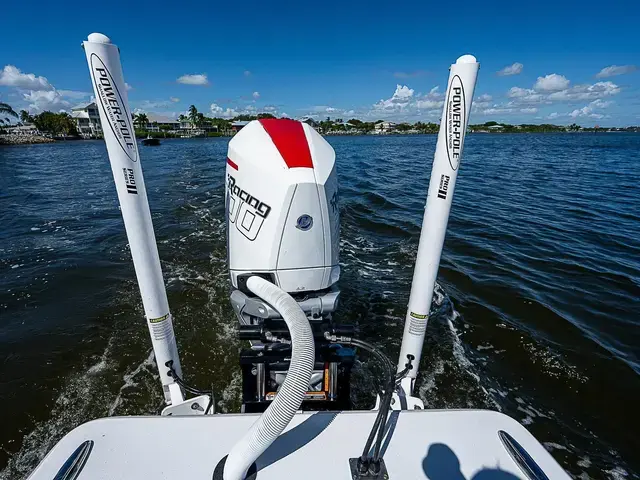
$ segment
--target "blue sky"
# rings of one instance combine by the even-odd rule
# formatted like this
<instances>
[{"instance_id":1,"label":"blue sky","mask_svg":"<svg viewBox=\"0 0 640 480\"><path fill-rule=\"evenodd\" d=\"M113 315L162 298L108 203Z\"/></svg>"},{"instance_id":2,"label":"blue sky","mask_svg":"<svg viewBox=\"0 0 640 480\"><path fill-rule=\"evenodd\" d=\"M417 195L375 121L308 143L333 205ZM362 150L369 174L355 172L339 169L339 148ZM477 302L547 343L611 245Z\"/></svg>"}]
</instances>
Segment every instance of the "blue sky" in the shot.
<instances>
[{"instance_id":1,"label":"blue sky","mask_svg":"<svg viewBox=\"0 0 640 480\"><path fill-rule=\"evenodd\" d=\"M105 33L120 47L131 108L172 117L184 112L192 103L208 115L220 116L267 111L296 118L310 114L318 117L438 121L449 67L461 54L473 53L481 63L471 123L491 120L521 123L640 125L640 37L638 33L639 1L470 2L264 2L156 2L143 5L113 2L34 2L3 2L3 40L0 44L0 100L34 112L44 110L65 110L92 97L87 65L80 43L93 31Z\"/></svg>"}]
</instances>

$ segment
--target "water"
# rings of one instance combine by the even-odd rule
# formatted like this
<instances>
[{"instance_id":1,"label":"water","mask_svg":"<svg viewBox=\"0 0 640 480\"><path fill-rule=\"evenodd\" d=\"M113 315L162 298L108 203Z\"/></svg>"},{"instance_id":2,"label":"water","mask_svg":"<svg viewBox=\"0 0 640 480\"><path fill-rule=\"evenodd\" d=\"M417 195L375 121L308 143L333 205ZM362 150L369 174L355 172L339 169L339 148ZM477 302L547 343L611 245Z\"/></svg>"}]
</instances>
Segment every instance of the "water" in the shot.
<instances>
[{"instance_id":1,"label":"water","mask_svg":"<svg viewBox=\"0 0 640 480\"><path fill-rule=\"evenodd\" d=\"M499 410L521 421L572 475L583 478L640 478L640 416L636 411L640 392L640 193L640 136L623 134L573 135L469 135L455 195L432 318L429 325L417 391L430 408L487 408ZM98 141L0 148L0 406L4 414L0 436L0 478L23 478L61 436L82 422L99 416L157 413L162 399L104 144ZM145 176L185 374L190 382L205 387L213 384L220 411L238 411L240 386L233 315L227 299L223 189L226 139L165 141L161 147L141 149ZM340 319L360 324L363 337L382 346L395 362L399 346L436 136L329 137L337 153L341 188L343 292ZM354 402L365 408L373 401L365 385L376 366L365 362L356 369Z\"/></svg>"}]
</instances>

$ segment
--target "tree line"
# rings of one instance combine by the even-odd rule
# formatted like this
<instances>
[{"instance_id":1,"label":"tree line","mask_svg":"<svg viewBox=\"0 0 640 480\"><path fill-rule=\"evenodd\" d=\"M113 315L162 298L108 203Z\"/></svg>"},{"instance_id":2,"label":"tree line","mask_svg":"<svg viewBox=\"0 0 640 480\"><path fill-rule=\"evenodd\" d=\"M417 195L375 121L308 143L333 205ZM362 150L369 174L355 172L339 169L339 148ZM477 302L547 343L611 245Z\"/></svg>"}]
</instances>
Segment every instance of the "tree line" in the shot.
<instances>
[{"instance_id":1,"label":"tree line","mask_svg":"<svg viewBox=\"0 0 640 480\"><path fill-rule=\"evenodd\" d=\"M11 124L6 118L11 117L18 119L24 124L34 124L39 131L56 135L77 136L78 134L75 123L70 115L66 112L56 113L45 111L35 115L29 114L26 110L22 110L17 114L10 105L0 102L0 116L6 116L0 119L0 127Z\"/></svg>"},{"instance_id":2,"label":"tree line","mask_svg":"<svg viewBox=\"0 0 640 480\"><path fill-rule=\"evenodd\" d=\"M18 113L7 103L0 102L0 129L11 124L10 117L18 119L24 124L30 123L35 125L39 131L55 135L64 135L71 136L78 135L76 125L72 117L66 112L57 113L45 111L35 115L29 114L26 110L22 110ZM182 122L189 122L194 129L209 127L217 127L217 131L223 133L231 132L232 123L238 121L248 121L266 118L276 118L272 113L259 113L255 115L241 114L229 119L214 117L207 117L192 104L186 113L179 115L177 121ZM513 125L491 121L481 124L472 124L468 126L471 131L497 131L507 133L539 132L592 131L607 130L600 127L582 127L574 123L568 126L548 124L529 124ZM345 123L341 118L332 119L328 117L324 120L310 122L322 133L348 131L353 131L357 133L367 133L375 130L377 124L383 123L383 119L369 122L354 118ZM426 123L419 121L413 124L406 122L395 124L392 129L398 132L439 133L439 124L430 122ZM149 119L146 113L132 114L132 119L137 133L146 134L149 123ZM622 131L637 131L639 127L628 127L615 129ZM173 129L169 125L161 125L160 129L166 131Z\"/></svg>"},{"instance_id":3,"label":"tree line","mask_svg":"<svg viewBox=\"0 0 640 480\"><path fill-rule=\"evenodd\" d=\"M198 111L195 105L191 105L186 114L180 114L176 120L181 123L188 122L194 130L207 127L217 127L218 132L229 132L234 121L248 121L266 118L277 118L269 113L259 113L255 115L249 115L245 114L236 116L232 118L228 119L216 117L209 117ZM148 125L155 123L149 121L148 115L144 113L133 114L133 121L135 129L143 135L147 130ZM161 125L159 129L167 131L173 128L169 125Z\"/></svg>"}]
</instances>

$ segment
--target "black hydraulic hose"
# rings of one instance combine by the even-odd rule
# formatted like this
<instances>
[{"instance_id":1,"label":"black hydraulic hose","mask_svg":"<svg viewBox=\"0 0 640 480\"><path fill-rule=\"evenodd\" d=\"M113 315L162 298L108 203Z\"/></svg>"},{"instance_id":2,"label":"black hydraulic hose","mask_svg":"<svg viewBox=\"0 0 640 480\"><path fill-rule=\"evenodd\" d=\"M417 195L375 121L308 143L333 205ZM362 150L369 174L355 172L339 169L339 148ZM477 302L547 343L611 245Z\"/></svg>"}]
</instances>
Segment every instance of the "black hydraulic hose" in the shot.
<instances>
[{"instance_id":1,"label":"black hydraulic hose","mask_svg":"<svg viewBox=\"0 0 640 480\"><path fill-rule=\"evenodd\" d=\"M350 338L340 342L342 343L361 348L375 356L382 364L386 368L387 372L386 378L390 380L385 392L381 397L381 402L377 415L362 453L361 459L365 462L368 458L370 450L377 433L379 437L382 436L386 422L386 418L390 404L395 384L395 374L393 370L393 366L388 358L374 346L362 340ZM376 443L381 445L381 440ZM380 448L378 445L378 453Z\"/></svg>"},{"instance_id":2,"label":"black hydraulic hose","mask_svg":"<svg viewBox=\"0 0 640 480\"><path fill-rule=\"evenodd\" d=\"M396 384L403 378L407 375L407 373L413 368L410 366L411 365L407 366L400 372L396 374L395 380Z\"/></svg>"},{"instance_id":3,"label":"black hydraulic hose","mask_svg":"<svg viewBox=\"0 0 640 480\"><path fill-rule=\"evenodd\" d=\"M339 337L334 335L326 334L325 337L330 341L360 348L374 355L382 364L386 369L387 384L381 397L380 406L360 459L360 468L363 472L369 469L369 462L372 461L372 468L377 471L380 467L379 464L381 448L386 425L386 421L390 407L392 398L398 382L413 368L412 364L413 356L408 356L408 362L403 370L397 373L394 370L394 366L388 358L374 346L362 340L356 339L349 337ZM376 441L372 457L369 457L369 452L375 438Z\"/></svg>"},{"instance_id":4,"label":"black hydraulic hose","mask_svg":"<svg viewBox=\"0 0 640 480\"><path fill-rule=\"evenodd\" d=\"M374 463L379 462L380 453L386 425L386 420L390 407L392 398L397 384L412 368L410 362L403 370L395 375L391 375L389 384L385 392L385 397L383 401L381 401L380 409L379 413L381 421L378 428L378 433L372 459Z\"/></svg>"},{"instance_id":5,"label":"black hydraulic hose","mask_svg":"<svg viewBox=\"0 0 640 480\"><path fill-rule=\"evenodd\" d=\"M380 407L381 422L379 426L378 434L375 445L373 456L373 462L378 462L383 438L386 425L386 421L390 407L393 394L395 390L396 382L396 376L392 374L385 393L385 397Z\"/></svg>"},{"instance_id":6,"label":"black hydraulic hose","mask_svg":"<svg viewBox=\"0 0 640 480\"><path fill-rule=\"evenodd\" d=\"M390 408L391 400L397 384L412 368L410 362L402 371L390 377L390 381L388 387L385 392L385 396L384 400L381 404L379 413L382 421L379 425L378 433L372 459L374 463L379 462L380 453L386 425L386 420Z\"/></svg>"}]
</instances>

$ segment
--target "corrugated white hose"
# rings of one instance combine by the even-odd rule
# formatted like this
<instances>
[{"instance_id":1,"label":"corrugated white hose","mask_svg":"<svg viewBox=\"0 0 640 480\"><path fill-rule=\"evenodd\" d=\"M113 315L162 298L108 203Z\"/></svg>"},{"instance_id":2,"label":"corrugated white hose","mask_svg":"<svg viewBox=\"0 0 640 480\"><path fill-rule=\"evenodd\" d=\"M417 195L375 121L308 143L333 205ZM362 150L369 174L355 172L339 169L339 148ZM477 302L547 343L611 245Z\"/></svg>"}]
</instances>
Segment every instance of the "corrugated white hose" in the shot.
<instances>
[{"instance_id":1,"label":"corrugated white hose","mask_svg":"<svg viewBox=\"0 0 640 480\"><path fill-rule=\"evenodd\" d=\"M291 420L301 404L308 388L315 361L315 348L313 335L308 319L298 304L289 294L273 284L257 276L252 276L246 281L249 290L268 303L282 316L290 332L291 337L292 351L290 366L285 379L272 403L245 435L231 450L224 465L223 480L241 480L245 478L248 469L259 456L274 442Z\"/></svg>"}]
</instances>

